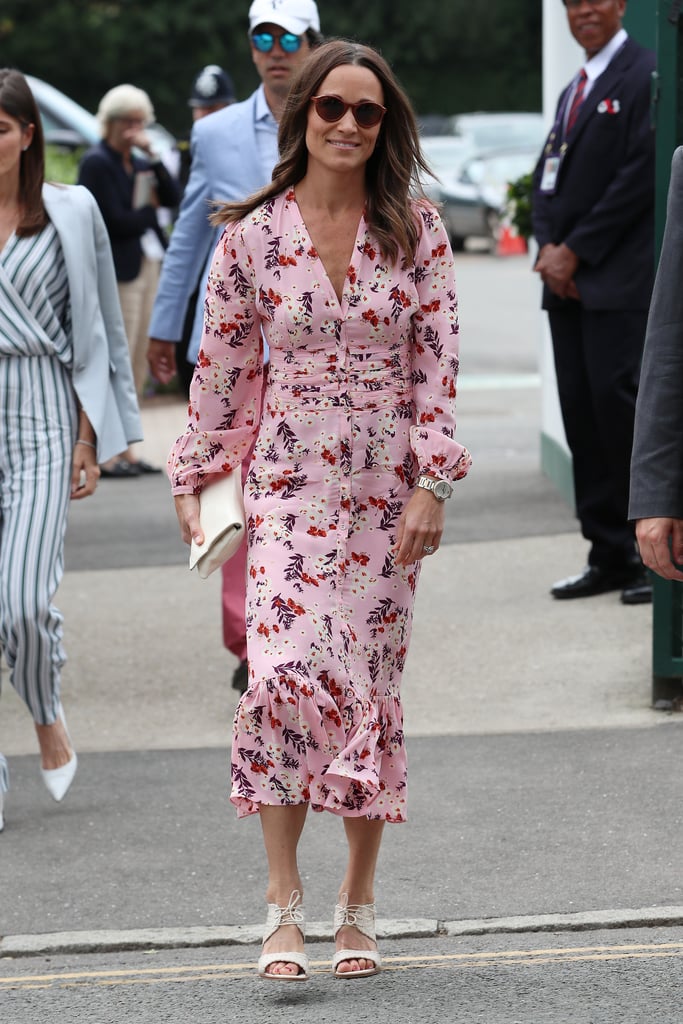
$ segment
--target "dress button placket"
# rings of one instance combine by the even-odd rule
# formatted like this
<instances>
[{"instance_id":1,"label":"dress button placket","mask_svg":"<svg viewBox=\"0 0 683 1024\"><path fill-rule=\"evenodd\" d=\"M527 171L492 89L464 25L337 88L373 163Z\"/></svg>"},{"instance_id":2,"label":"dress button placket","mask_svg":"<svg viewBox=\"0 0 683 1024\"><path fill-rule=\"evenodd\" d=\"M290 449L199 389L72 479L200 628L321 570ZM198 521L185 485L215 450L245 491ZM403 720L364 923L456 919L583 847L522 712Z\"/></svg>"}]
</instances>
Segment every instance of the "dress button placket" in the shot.
<instances>
[{"instance_id":1,"label":"dress button placket","mask_svg":"<svg viewBox=\"0 0 683 1024\"><path fill-rule=\"evenodd\" d=\"M349 392L349 349L346 324L340 319L337 338L339 387L340 455L340 505L337 542L339 565L344 567L348 554L348 545L351 520L352 485L352 417L351 400ZM339 581L340 585L338 592L339 599L343 602L343 590L344 574Z\"/></svg>"}]
</instances>

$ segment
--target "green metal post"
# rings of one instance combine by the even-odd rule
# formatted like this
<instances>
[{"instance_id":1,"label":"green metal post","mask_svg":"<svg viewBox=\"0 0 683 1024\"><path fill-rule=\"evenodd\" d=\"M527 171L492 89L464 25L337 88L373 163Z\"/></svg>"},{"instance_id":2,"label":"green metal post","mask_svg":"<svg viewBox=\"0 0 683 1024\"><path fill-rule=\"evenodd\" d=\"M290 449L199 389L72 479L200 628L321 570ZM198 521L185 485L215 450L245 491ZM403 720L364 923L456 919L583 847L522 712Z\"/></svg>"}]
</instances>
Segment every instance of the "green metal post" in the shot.
<instances>
[{"instance_id":1,"label":"green metal post","mask_svg":"<svg viewBox=\"0 0 683 1024\"><path fill-rule=\"evenodd\" d=\"M625 29L642 45L655 50L656 44L656 20L654 16L652 0L627 0L626 10L623 21Z\"/></svg>"},{"instance_id":2,"label":"green metal post","mask_svg":"<svg viewBox=\"0 0 683 1024\"><path fill-rule=\"evenodd\" d=\"M656 130L656 251L660 249L666 216L666 203L670 173L671 158L674 150L683 140L683 83L681 77L681 44L683 37L683 0L657 0L656 29L657 70L653 90L653 120Z\"/></svg>"},{"instance_id":3,"label":"green metal post","mask_svg":"<svg viewBox=\"0 0 683 1024\"><path fill-rule=\"evenodd\" d=\"M656 253L660 250L666 218L666 205L670 173L671 158L674 150L683 140L683 81L682 76L683 0L657 0L656 8L655 41L657 56L657 70L653 84L653 124L656 130ZM654 706L660 701L667 702L683 697L683 585L667 581L653 575L653 641L652 654L653 674L652 697ZM642 1L650 7L649 0Z\"/></svg>"}]
</instances>

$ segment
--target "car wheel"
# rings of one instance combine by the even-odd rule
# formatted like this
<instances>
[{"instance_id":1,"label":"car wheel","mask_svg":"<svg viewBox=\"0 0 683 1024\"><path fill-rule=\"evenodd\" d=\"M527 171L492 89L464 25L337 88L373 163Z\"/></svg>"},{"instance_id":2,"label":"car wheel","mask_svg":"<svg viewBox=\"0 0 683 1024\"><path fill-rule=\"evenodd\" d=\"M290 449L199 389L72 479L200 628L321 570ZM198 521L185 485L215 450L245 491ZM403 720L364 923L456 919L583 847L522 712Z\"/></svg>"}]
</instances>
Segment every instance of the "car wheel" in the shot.
<instances>
[{"instance_id":1,"label":"car wheel","mask_svg":"<svg viewBox=\"0 0 683 1024\"><path fill-rule=\"evenodd\" d=\"M453 252L463 252L465 248L465 239L459 236L451 235L450 241L451 243L451 248Z\"/></svg>"}]
</instances>

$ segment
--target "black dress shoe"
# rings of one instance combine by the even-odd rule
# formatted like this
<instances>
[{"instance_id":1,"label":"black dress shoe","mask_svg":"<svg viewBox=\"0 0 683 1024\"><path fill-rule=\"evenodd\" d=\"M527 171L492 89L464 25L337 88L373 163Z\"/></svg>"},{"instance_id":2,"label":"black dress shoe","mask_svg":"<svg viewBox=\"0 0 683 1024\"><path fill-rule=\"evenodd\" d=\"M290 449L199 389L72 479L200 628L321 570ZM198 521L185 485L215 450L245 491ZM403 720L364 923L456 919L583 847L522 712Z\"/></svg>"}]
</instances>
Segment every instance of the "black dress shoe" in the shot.
<instances>
[{"instance_id":1,"label":"black dress shoe","mask_svg":"<svg viewBox=\"0 0 683 1024\"><path fill-rule=\"evenodd\" d=\"M648 579L646 574L642 573L639 578L630 583L622 589L621 600L622 603L628 605L644 604L651 603L653 599L653 594L652 585Z\"/></svg>"},{"instance_id":2,"label":"black dress shoe","mask_svg":"<svg viewBox=\"0 0 683 1024\"><path fill-rule=\"evenodd\" d=\"M137 468L139 474L158 474L162 473L162 469L151 464L143 460L137 460L131 464Z\"/></svg>"},{"instance_id":3,"label":"black dress shoe","mask_svg":"<svg viewBox=\"0 0 683 1024\"><path fill-rule=\"evenodd\" d=\"M248 689L248 662L244 660L239 663L232 677L232 688L236 689L241 695Z\"/></svg>"},{"instance_id":4,"label":"black dress shoe","mask_svg":"<svg viewBox=\"0 0 683 1024\"><path fill-rule=\"evenodd\" d=\"M140 472L136 464L130 462L124 459L120 459L108 468L104 465L100 466L100 474L102 478L123 479L128 479L139 476Z\"/></svg>"},{"instance_id":5,"label":"black dress shoe","mask_svg":"<svg viewBox=\"0 0 683 1024\"><path fill-rule=\"evenodd\" d=\"M588 597L624 588L637 581L642 582L643 573L641 567L628 566L620 569L608 569L597 566L588 566L579 574L557 582L551 589L551 595L557 599L568 599Z\"/></svg>"}]
</instances>

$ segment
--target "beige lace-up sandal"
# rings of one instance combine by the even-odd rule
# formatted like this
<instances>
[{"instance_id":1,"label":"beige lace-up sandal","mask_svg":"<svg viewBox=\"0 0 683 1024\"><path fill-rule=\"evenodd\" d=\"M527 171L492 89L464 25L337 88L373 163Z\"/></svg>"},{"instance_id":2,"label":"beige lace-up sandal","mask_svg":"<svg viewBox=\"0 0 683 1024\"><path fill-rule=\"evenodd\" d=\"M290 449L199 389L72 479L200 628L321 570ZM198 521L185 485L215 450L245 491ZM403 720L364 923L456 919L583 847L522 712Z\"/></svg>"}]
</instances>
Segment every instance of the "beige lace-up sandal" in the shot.
<instances>
[{"instance_id":1,"label":"beige lace-up sandal","mask_svg":"<svg viewBox=\"0 0 683 1024\"><path fill-rule=\"evenodd\" d=\"M262 954L258 961L258 973L261 978L277 981L301 981L308 980L309 959L305 953L292 951L282 951ZM304 910L301 904L301 893L297 890L293 890L286 908L275 904L268 904L266 922L263 940L264 944L282 925L295 925L305 940L305 919ZM299 973L295 974L272 973L267 970L273 963L292 963L299 967Z\"/></svg>"},{"instance_id":2,"label":"beige lace-up sandal","mask_svg":"<svg viewBox=\"0 0 683 1024\"><path fill-rule=\"evenodd\" d=\"M345 948L339 951L334 955L332 966L334 977L342 979L352 979L374 975L379 972L381 964L381 956L377 950L364 950ZM344 893L342 897L342 902L335 906L334 917L334 931L335 939L340 929L345 926L355 927L358 931L372 941L376 942L375 913L375 904L355 905L348 905L348 894ZM373 967L355 971L339 972L338 967L344 961L363 959L373 962Z\"/></svg>"}]
</instances>

